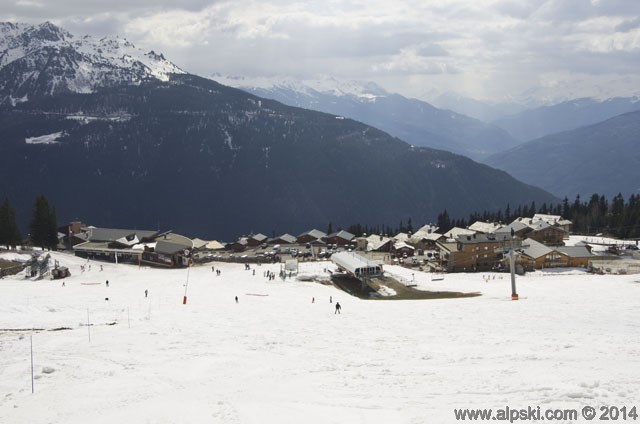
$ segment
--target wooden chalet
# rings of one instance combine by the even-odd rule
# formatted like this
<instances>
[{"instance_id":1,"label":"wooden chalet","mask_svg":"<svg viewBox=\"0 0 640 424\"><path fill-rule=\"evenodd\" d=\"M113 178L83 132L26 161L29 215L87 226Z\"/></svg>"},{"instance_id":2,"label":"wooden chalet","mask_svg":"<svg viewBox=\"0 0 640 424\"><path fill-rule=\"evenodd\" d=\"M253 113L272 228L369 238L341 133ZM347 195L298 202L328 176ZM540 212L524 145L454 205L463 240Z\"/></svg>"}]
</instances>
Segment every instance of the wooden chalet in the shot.
<instances>
[{"instance_id":1,"label":"wooden chalet","mask_svg":"<svg viewBox=\"0 0 640 424\"><path fill-rule=\"evenodd\" d=\"M394 241L391 238L380 235L371 235L367 237L361 237L357 238L357 249L362 251L373 252L386 252L391 253L392 251Z\"/></svg>"},{"instance_id":2,"label":"wooden chalet","mask_svg":"<svg viewBox=\"0 0 640 424\"><path fill-rule=\"evenodd\" d=\"M297 243L297 239L296 237L286 233L280 236L268 239L268 244L275 245L275 244L286 245L292 245Z\"/></svg>"},{"instance_id":3,"label":"wooden chalet","mask_svg":"<svg viewBox=\"0 0 640 424\"><path fill-rule=\"evenodd\" d=\"M415 252L415 248L412 246L404 242L400 241L399 241L394 244L393 249L394 252L396 257L401 258L405 256L410 257L414 256Z\"/></svg>"},{"instance_id":4,"label":"wooden chalet","mask_svg":"<svg viewBox=\"0 0 640 424\"><path fill-rule=\"evenodd\" d=\"M563 246L566 233L562 228L554 226L543 221L539 221L534 223L530 223L529 226L532 229L526 234L526 238L532 239L548 246Z\"/></svg>"},{"instance_id":5,"label":"wooden chalet","mask_svg":"<svg viewBox=\"0 0 640 424\"><path fill-rule=\"evenodd\" d=\"M266 235L259 233L257 234L251 234L251 235L247 237L247 246L250 247L256 247L261 245L262 244L267 242L268 238Z\"/></svg>"},{"instance_id":6,"label":"wooden chalet","mask_svg":"<svg viewBox=\"0 0 640 424\"><path fill-rule=\"evenodd\" d=\"M185 267L190 265L192 252L194 247L192 240L184 236L171 233L164 233L162 236L156 239L155 244L150 244L145 246L141 258L141 262L157 266L172 267Z\"/></svg>"},{"instance_id":7,"label":"wooden chalet","mask_svg":"<svg viewBox=\"0 0 640 424\"><path fill-rule=\"evenodd\" d=\"M325 244L324 239L328 234L318 230L314 229L298 235L297 239L297 243L302 244L310 243L313 244Z\"/></svg>"},{"instance_id":8,"label":"wooden chalet","mask_svg":"<svg viewBox=\"0 0 640 424\"><path fill-rule=\"evenodd\" d=\"M342 246L348 245L353 243L355 239L355 235L343 230L341 230L328 235L323 239L329 244L336 244Z\"/></svg>"}]
</instances>

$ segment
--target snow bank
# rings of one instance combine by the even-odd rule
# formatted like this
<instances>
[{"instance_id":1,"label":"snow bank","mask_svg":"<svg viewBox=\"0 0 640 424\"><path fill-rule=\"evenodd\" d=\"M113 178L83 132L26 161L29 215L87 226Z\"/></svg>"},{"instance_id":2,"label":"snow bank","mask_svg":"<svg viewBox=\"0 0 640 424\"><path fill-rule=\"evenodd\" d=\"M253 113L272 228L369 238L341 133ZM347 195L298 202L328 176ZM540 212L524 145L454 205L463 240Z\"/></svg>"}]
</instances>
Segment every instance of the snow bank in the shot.
<instances>
[{"instance_id":1,"label":"snow bank","mask_svg":"<svg viewBox=\"0 0 640 424\"><path fill-rule=\"evenodd\" d=\"M354 298L331 286L262 277L267 270L279 274L280 264L255 266L255 275L241 264L213 263L222 275L218 276L207 266L170 270L124 265L89 263L82 259L54 252L51 257L71 269L72 276L63 281L27 281L20 275L0 279L0 328L22 331L0 331L0 418L7 423L200 423L455 423L453 408L543 407L562 408L608 405L629 406L640 397L639 285L637 275L527 274L516 281L521 300L510 301L510 282L507 274L450 274L442 281L431 281L429 274L391 266L389 271L409 279L426 290L480 291L483 295L475 298L413 301L373 301ZM300 274L322 275L329 263L300 263ZM33 338L35 393L31 395L29 335ZM335 302L341 302L342 314L335 314ZM82 273L79 266L91 264L91 270ZM41 372L48 366L54 373Z\"/></svg>"}]
</instances>

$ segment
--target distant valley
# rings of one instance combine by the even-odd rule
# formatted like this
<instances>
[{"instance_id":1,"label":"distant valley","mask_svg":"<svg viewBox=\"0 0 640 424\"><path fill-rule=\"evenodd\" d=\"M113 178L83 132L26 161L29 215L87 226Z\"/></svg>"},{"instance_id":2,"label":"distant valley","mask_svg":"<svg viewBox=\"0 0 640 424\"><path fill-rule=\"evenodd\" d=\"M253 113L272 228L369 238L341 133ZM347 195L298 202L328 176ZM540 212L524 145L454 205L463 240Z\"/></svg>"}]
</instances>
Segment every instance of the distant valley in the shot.
<instances>
[{"instance_id":1,"label":"distant valley","mask_svg":"<svg viewBox=\"0 0 640 424\"><path fill-rule=\"evenodd\" d=\"M0 156L8 159L0 170L0 194L8 197L24 217L36 195L45 194L57 208L59 220L82 219L108 227L169 228L188 235L229 239L248 229L269 234L326 227L330 221L337 228L354 223L383 225L413 218L414 222L434 222L437 214L446 208L451 216L463 216L473 211L502 209L506 204L549 203L558 200L553 195L522 183L502 172L452 153L411 145L378 129L340 116L291 107L185 73L158 54L142 53L124 39L117 42L84 38L76 44L75 37L48 23L37 26L5 26L12 61L3 60L0 75L5 100L0 108ZM115 52L124 51L132 68L122 67L121 56L94 46L107 43ZM17 74L23 83L15 84ZM97 77L87 82L86 75Z\"/></svg>"}]
</instances>

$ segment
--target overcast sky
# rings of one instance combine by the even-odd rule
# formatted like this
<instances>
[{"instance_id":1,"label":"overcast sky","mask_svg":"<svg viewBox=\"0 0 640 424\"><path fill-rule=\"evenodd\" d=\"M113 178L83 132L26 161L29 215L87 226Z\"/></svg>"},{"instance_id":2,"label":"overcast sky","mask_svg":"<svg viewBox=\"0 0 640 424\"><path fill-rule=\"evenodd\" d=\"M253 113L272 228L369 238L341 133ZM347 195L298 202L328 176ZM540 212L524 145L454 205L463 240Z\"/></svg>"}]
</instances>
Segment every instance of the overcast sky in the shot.
<instances>
[{"instance_id":1,"label":"overcast sky","mask_svg":"<svg viewBox=\"0 0 640 424\"><path fill-rule=\"evenodd\" d=\"M0 0L0 19L4 21L36 23L48 20L78 35L120 35L143 49L160 52L186 71L206 76L216 73L246 76L291 76L305 78L329 75L339 78L375 81L385 88L408 96L428 99L443 91L451 91L479 99L500 100L528 97L571 97L640 94L640 0L373 0L325 1L241 0L226 1L208 0L16 0Z\"/></svg>"}]
</instances>

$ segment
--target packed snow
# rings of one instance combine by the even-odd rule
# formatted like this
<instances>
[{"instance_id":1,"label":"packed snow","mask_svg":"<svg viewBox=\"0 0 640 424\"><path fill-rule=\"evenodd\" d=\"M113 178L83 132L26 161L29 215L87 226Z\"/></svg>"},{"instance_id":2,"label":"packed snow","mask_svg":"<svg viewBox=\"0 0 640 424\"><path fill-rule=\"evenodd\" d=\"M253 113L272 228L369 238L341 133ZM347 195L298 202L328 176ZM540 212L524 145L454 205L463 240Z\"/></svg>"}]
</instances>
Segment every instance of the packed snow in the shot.
<instances>
[{"instance_id":1,"label":"packed snow","mask_svg":"<svg viewBox=\"0 0 640 424\"><path fill-rule=\"evenodd\" d=\"M25 138L25 144L57 144L60 142L60 138L64 137L64 132L55 132L57 133L48 134L40 136L34 137Z\"/></svg>"},{"instance_id":2,"label":"packed snow","mask_svg":"<svg viewBox=\"0 0 640 424\"><path fill-rule=\"evenodd\" d=\"M584 405L630 407L640 398L640 308L636 307L640 291L640 275L593 275L577 270L527 274L516 281L521 300L512 302L509 274L446 274L442 280L431 281L430 274L394 266L386 267L387 272L426 290L453 290L483 293L477 298L411 301L356 299L326 283L331 262L300 263L300 275L324 281L267 280L265 271L280 272L279 264L256 266L247 271L242 264L215 263L174 270L88 261L58 252L51 256L73 272L66 280L31 281L21 274L0 279L0 421L4 423L324 423L455 423L453 408L541 407L546 408L580 408ZM30 341L33 345L34 393L31 384ZM29 259L16 253L2 253L0 259ZM335 302L342 304L342 314L335 314ZM210 266L222 270L219 277Z\"/></svg>"}]
</instances>

